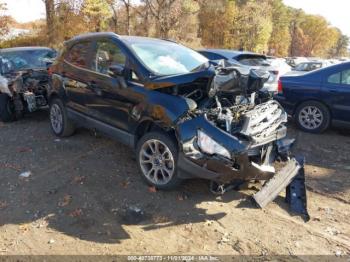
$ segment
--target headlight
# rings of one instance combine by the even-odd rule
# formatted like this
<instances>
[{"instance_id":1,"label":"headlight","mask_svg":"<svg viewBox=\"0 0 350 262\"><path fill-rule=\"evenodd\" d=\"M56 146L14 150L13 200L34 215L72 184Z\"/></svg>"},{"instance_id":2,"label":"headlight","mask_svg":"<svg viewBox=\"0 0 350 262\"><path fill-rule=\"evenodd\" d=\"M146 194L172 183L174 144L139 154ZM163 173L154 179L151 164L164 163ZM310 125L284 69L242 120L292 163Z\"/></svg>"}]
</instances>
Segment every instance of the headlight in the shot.
<instances>
[{"instance_id":1,"label":"headlight","mask_svg":"<svg viewBox=\"0 0 350 262\"><path fill-rule=\"evenodd\" d=\"M229 151L215 141L203 132L200 130L198 130L198 145L202 151L206 153L211 155L216 154L229 158L231 158Z\"/></svg>"}]
</instances>

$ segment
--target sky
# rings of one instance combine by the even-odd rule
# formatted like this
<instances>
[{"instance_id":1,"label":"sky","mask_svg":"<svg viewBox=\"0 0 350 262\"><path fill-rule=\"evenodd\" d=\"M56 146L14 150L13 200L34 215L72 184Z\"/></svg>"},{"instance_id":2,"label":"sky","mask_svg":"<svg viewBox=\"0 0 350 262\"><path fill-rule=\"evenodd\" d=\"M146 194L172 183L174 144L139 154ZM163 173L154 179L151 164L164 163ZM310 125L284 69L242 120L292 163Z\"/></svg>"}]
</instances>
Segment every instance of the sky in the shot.
<instances>
[{"instance_id":1,"label":"sky","mask_svg":"<svg viewBox=\"0 0 350 262\"><path fill-rule=\"evenodd\" d=\"M312 14L318 14L323 16L334 26L341 28L342 32L350 36L350 17L349 8L350 0L283 0L285 4L297 8L301 8L306 12ZM0 0L0 2L4 2L7 3L8 10L8 14L14 17L17 21L22 22L26 22L45 17L45 8L43 0Z\"/></svg>"},{"instance_id":2,"label":"sky","mask_svg":"<svg viewBox=\"0 0 350 262\"><path fill-rule=\"evenodd\" d=\"M291 6L295 8L299 8L303 9L306 13L313 14L321 15L327 19L332 25L337 27L346 35L350 36L350 1L348 0L283 0L285 4Z\"/></svg>"},{"instance_id":3,"label":"sky","mask_svg":"<svg viewBox=\"0 0 350 262\"><path fill-rule=\"evenodd\" d=\"M19 22L27 22L42 18L45 18L45 8L44 1L42 0L0 0L0 2L5 2L7 5L8 12L7 13L13 17Z\"/></svg>"}]
</instances>

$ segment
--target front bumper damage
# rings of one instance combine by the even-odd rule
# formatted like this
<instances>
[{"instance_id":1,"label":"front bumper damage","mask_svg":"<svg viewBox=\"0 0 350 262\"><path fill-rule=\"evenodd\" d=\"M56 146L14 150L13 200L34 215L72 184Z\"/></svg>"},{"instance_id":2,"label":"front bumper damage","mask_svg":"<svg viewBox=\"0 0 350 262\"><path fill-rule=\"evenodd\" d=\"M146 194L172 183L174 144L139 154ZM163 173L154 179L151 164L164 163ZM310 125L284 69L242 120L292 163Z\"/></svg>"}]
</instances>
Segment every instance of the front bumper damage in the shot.
<instances>
[{"instance_id":1,"label":"front bumper damage","mask_svg":"<svg viewBox=\"0 0 350 262\"><path fill-rule=\"evenodd\" d=\"M244 122L238 133L230 133L217 127L202 114L196 117L178 124L177 133L179 140L181 143L182 151L179 156L179 164L178 166L183 178L196 177L207 179L212 181L219 185L222 191L238 181L246 181L255 180L266 181L261 190L252 197L259 207L263 208L277 197L282 191L286 189L286 201L289 203L291 212L304 216L305 220L308 220L305 183L304 175L303 160L290 157L290 151L295 139L286 139L286 127L279 122L273 119L274 112L267 112L271 117L271 123L265 123L261 126L255 124L259 117L252 116L248 113L246 117L251 117L249 120ZM197 131L200 130L204 132L229 151L231 155L230 159L219 155L209 155L202 151L197 142ZM257 129L261 129L258 133ZM250 136L248 139L248 132Z\"/></svg>"}]
</instances>

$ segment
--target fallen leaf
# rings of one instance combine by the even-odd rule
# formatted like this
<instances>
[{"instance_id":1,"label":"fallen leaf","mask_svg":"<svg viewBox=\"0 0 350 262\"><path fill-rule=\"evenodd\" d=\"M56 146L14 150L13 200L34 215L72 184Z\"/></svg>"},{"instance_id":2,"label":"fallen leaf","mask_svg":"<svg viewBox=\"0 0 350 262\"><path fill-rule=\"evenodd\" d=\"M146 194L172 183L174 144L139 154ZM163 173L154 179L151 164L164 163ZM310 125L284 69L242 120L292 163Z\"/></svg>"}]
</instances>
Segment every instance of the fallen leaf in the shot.
<instances>
[{"instance_id":1,"label":"fallen leaf","mask_svg":"<svg viewBox=\"0 0 350 262\"><path fill-rule=\"evenodd\" d=\"M8 205L6 201L0 201L0 210L6 208Z\"/></svg>"},{"instance_id":2,"label":"fallen leaf","mask_svg":"<svg viewBox=\"0 0 350 262\"><path fill-rule=\"evenodd\" d=\"M32 148L26 147L20 147L18 148L17 149L18 154L19 153L32 152Z\"/></svg>"},{"instance_id":3,"label":"fallen leaf","mask_svg":"<svg viewBox=\"0 0 350 262\"><path fill-rule=\"evenodd\" d=\"M0 168L5 168L12 169L18 171L22 170L21 169L21 167L17 165L8 163L0 163Z\"/></svg>"},{"instance_id":4,"label":"fallen leaf","mask_svg":"<svg viewBox=\"0 0 350 262\"><path fill-rule=\"evenodd\" d=\"M124 181L120 183L123 188L127 188L130 183L131 182L127 180L125 181Z\"/></svg>"},{"instance_id":5,"label":"fallen leaf","mask_svg":"<svg viewBox=\"0 0 350 262\"><path fill-rule=\"evenodd\" d=\"M69 213L69 216L74 217L80 217L83 213L82 209L78 208Z\"/></svg>"},{"instance_id":6,"label":"fallen leaf","mask_svg":"<svg viewBox=\"0 0 350 262\"><path fill-rule=\"evenodd\" d=\"M178 200L181 201L188 199L188 196L184 193L178 195Z\"/></svg>"},{"instance_id":7,"label":"fallen leaf","mask_svg":"<svg viewBox=\"0 0 350 262\"><path fill-rule=\"evenodd\" d=\"M63 200L58 203L58 206L63 207L69 205L72 199L72 196L70 195L65 195L63 199Z\"/></svg>"},{"instance_id":8,"label":"fallen leaf","mask_svg":"<svg viewBox=\"0 0 350 262\"><path fill-rule=\"evenodd\" d=\"M85 176L76 176L73 178L73 182L77 184L83 184L83 183L86 178Z\"/></svg>"},{"instance_id":9,"label":"fallen leaf","mask_svg":"<svg viewBox=\"0 0 350 262\"><path fill-rule=\"evenodd\" d=\"M152 186L151 185L148 189L148 191L152 193L156 193L157 191L156 187Z\"/></svg>"}]
</instances>

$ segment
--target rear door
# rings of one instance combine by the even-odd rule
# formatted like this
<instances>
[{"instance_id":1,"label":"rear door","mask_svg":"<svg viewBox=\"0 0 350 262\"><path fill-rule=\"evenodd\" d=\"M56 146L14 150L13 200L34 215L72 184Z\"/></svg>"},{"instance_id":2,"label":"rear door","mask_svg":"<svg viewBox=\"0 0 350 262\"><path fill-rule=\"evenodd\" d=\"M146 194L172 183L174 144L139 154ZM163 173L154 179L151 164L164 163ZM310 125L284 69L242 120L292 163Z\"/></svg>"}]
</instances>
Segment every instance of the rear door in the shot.
<instances>
[{"instance_id":1,"label":"rear door","mask_svg":"<svg viewBox=\"0 0 350 262\"><path fill-rule=\"evenodd\" d=\"M324 89L326 93L326 99L329 101L332 108L333 116L334 119L342 121L350 121L350 69L347 69L335 72L328 75L325 82Z\"/></svg>"},{"instance_id":2,"label":"rear door","mask_svg":"<svg viewBox=\"0 0 350 262\"><path fill-rule=\"evenodd\" d=\"M92 45L90 41L84 41L74 44L67 52L64 58L65 62L62 71L62 76L64 85L66 92L67 98L67 106L75 110L86 114L87 112L86 103L85 105L86 92L88 89L88 84L90 80L90 77L87 70L90 66L90 57Z\"/></svg>"}]
</instances>

